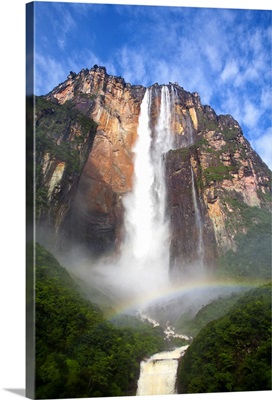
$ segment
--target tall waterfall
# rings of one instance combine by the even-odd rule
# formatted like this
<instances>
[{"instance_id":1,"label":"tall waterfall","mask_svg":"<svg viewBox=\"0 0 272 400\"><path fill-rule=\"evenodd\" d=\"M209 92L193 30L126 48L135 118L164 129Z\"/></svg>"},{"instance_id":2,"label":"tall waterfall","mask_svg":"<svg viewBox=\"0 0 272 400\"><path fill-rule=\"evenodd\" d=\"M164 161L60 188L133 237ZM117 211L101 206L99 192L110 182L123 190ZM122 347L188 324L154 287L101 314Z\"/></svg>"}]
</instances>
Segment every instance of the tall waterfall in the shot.
<instances>
[{"instance_id":1,"label":"tall waterfall","mask_svg":"<svg viewBox=\"0 0 272 400\"><path fill-rule=\"evenodd\" d=\"M158 218L162 224L166 223L165 217L166 199L165 172L164 158L163 155L173 147L173 136L171 130L171 121L173 106L173 100L174 94L172 91L172 98L167 86L163 86L161 90L161 101L159 117L155 130L155 135L154 145L152 149L152 156L155 174L154 177L154 193L157 206Z\"/></svg>"},{"instance_id":2,"label":"tall waterfall","mask_svg":"<svg viewBox=\"0 0 272 400\"><path fill-rule=\"evenodd\" d=\"M154 167L152 163L150 151L152 139L149 121L152 95L151 91L147 89L144 97L142 101L138 127L138 138L134 150L134 174L133 191L124 200L126 211L125 217L126 239L123 251L129 251L135 259L147 260L152 254L152 233L154 221L154 213L153 198L151 189L154 181Z\"/></svg>"},{"instance_id":3,"label":"tall waterfall","mask_svg":"<svg viewBox=\"0 0 272 400\"><path fill-rule=\"evenodd\" d=\"M152 101L153 88L147 88L141 106L138 127L138 137L134 149L134 175L133 190L124 198L125 214L125 224L126 236L121 251L124 260L129 260L132 276L140 272L145 275L139 277L142 282L144 278L149 279L149 285L156 284L158 289L160 284L164 286L168 283L169 251L169 225L165 215L166 197L164 155L172 146L171 120L172 102L168 86L161 86L160 108L156 126L152 132L150 121Z\"/></svg>"},{"instance_id":4,"label":"tall waterfall","mask_svg":"<svg viewBox=\"0 0 272 400\"><path fill-rule=\"evenodd\" d=\"M170 231L170 222L166 213L167 192L165 172L165 156L168 151L179 145L173 130L176 123L175 107L178 100L178 95L173 85L162 85L147 88L141 103L137 132L137 138L133 148L134 171L132 191L126 194L122 199L124 208L123 240L120 247L119 255L115 258L106 258L96 265L97 273L92 279L106 296L111 296L116 303L132 305L133 310L138 310L154 296L171 290L174 282L170 281L169 266L170 257L169 253L171 240ZM203 240L203 228L196 193L193 170L191 168L192 200L195 213L195 221L197 228L194 254L197 253L198 265L203 266L204 253ZM186 113L186 125L187 145L193 143L193 129L191 120L188 113Z\"/></svg>"},{"instance_id":5,"label":"tall waterfall","mask_svg":"<svg viewBox=\"0 0 272 400\"><path fill-rule=\"evenodd\" d=\"M202 270L204 266L204 256L203 235L203 228L202 221L198 204L196 194L195 186L195 182L193 168L191 167L192 188L192 192L193 204L195 212L195 221L197 229L197 253L199 266Z\"/></svg>"}]
</instances>

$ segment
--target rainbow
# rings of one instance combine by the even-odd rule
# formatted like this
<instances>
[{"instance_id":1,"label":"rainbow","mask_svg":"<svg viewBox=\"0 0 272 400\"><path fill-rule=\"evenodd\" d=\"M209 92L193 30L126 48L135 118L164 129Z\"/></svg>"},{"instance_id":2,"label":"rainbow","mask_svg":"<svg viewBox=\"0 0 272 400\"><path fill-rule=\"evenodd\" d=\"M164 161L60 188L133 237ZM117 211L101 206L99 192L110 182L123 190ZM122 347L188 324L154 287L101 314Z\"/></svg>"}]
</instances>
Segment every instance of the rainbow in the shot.
<instances>
[{"instance_id":1,"label":"rainbow","mask_svg":"<svg viewBox=\"0 0 272 400\"><path fill-rule=\"evenodd\" d=\"M224 279L206 278L208 279L195 280L188 280L174 284L170 284L164 287L160 287L156 289L128 298L119 301L117 304L113 305L114 310L107 313L107 317L110 318L123 314L131 314L136 311L139 311L145 308L146 306L160 302L166 301L186 295L195 294L207 293L210 291L218 291L218 295L226 293L231 294L231 292L245 291L262 285L263 284L267 283L267 281L254 280L240 281L241 282L225 278Z\"/></svg>"}]
</instances>

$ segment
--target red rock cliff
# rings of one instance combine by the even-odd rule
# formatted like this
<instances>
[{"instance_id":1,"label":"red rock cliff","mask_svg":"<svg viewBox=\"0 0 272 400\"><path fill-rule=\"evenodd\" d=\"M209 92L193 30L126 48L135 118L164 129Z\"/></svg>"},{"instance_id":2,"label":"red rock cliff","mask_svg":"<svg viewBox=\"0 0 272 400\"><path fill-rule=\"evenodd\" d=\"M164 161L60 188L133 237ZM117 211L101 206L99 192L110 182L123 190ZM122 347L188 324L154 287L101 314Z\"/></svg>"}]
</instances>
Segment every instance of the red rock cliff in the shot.
<instances>
[{"instance_id":1,"label":"red rock cliff","mask_svg":"<svg viewBox=\"0 0 272 400\"><path fill-rule=\"evenodd\" d=\"M209 106L203 106L197 93L189 93L175 83L169 85L175 96L172 124L174 139L174 149L167 154L166 163L168 194L168 212L171 222L171 238L170 253L171 265L194 263L194 243L197 239L197 232L194 206L192 200L192 183L195 188L197 201L203 224L203 241L205 249L204 259L207 264L213 265L218 255L235 248L237 235L242 232L246 234L247 228L242 211L243 205L249 207L268 208L268 195L270 188L270 171L244 137L238 123L230 116L217 116ZM82 70L79 74L71 73L66 81L49 93L44 100L62 107L69 104L73 110L96 122L97 128L73 189L69 196L69 206L65 213L57 212L53 218L53 222L65 238L85 245L95 254L117 250L122 238L123 215L122 196L132 189L133 167L133 148L137 135L137 128L141 102L145 92L145 87L129 85L122 78L108 75L104 67L95 66L90 70ZM52 202L52 193L55 193L55 203L60 200L56 191L64 192L66 183L61 180L66 169L62 159L45 151L40 157L47 197ZM155 84L151 110L151 123L154 128L158 116L160 105L160 85ZM50 176L46 174L47 164L51 165ZM50 113L41 117L50 121ZM59 141L72 140L68 137L62 137Z\"/></svg>"}]
</instances>

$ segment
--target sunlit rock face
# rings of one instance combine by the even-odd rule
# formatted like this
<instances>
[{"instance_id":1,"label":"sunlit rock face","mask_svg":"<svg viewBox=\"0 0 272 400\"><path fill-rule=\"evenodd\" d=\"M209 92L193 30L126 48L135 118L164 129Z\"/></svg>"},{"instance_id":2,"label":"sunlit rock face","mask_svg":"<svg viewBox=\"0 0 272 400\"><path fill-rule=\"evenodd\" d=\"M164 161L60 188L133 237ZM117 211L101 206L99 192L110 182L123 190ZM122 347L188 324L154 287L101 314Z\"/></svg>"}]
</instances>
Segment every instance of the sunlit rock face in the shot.
<instances>
[{"instance_id":1,"label":"sunlit rock face","mask_svg":"<svg viewBox=\"0 0 272 400\"><path fill-rule=\"evenodd\" d=\"M189 265L193 265L200 254L196 247L202 243L202 256L204 264L214 268L218 255L236 246L236 237L240 230L245 234L247 228L243 225L242 210L236 204L268 208L270 171L244 137L238 123L230 116L217 116L211 107L202 105L198 93L189 93L176 83L169 83L167 87L171 98L171 117L170 121L173 138L172 149L163 155L165 165L167 194L166 211L170 226L169 249L170 269L185 268ZM93 139L89 141L89 147L76 178L76 184L71 185L70 195L61 201L59 193L67 192L68 181L65 177L65 165L61 159L54 158L47 152L40 156L42 166L50 165L50 171L44 167L43 175L51 209L56 202L60 205L57 210L65 209L65 212L58 211L51 215L51 224L55 225L62 242L84 244L93 254L100 255L107 251L118 252L124 237L124 211L123 196L133 189L134 158L133 147L136 141L141 103L146 90L144 86L134 86L127 83L120 77L108 75L104 67L95 66L89 70L82 70L79 74L71 73L66 80L46 96L49 101L60 105L71 104L74 109L97 122L97 128ZM154 146L156 133L155 127L160 114L162 85L154 84L152 88L152 97L149 122ZM196 214L201 216L201 239L199 222ZM50 119L50 113L41 117ZM59 140L72 140L68 137Z\"/></svg>"},{"instance_id":2,"label":"sunlit rock face","mask_svg":"<svg viewBox=\"0 0 272 400\"><path fill-rule=\"evenodd\" d=\"M123 214L122 195L132 190L133 162L132 148L137 136L137 127L141 101L145 92L145 88L141 86L133 86L127 83L121 78L108 75L103 67L94 66L91 70L82 70L78 75L70 73L66 82L60 85L46 97L61 104L71 101L77 109L92 119L97 123L97 129L93 144L80 177L75 198L67 220L63 221L64 226L72 223L74 228L71 232L74 241L87 244L91 251L97 254L117 248L121 241Z\"/></svg>"}]
</instances>

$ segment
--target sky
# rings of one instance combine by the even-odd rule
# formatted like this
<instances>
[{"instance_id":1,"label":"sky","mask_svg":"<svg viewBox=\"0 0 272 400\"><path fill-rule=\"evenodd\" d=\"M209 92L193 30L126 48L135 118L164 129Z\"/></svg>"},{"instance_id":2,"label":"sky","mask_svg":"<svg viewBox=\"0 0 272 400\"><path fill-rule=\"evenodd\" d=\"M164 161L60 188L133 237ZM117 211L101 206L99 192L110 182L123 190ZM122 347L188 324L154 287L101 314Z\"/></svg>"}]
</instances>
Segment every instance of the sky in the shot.
<instances>
[{"instance_id":1,"label":"sky","mask_svg":"<svg viewBox=\"0 0 272 400\"><path fill-rule=\"evenodd\" d=\"M34 30L35 34L35 95L45 95L61 82L65 81L70 71L78 72L95 64L106 67L108 74L122 76L126 82L148 86L156 82L161 83L176 82L189 92L198 92L201 98L202 104L209 104L217 114L231 114L241 126L245 136L269 167L272 168L272 137L271 114L272 97L271 90L271 73L272 13L271 9L259 10L202 7L133 5L115 4L106 4L47 2L35 2Z\"/></svg>"},{"instance_id":2,"label":"sky","mask_svg":"<svg viewBox=\"0 0 272 400\"><path fill-rule=\"evenodd\" d=\"M25 380L25 199L25 76L25 6L26 0L4 1L0 14L1 68L1 89L2 97L1 110L2 114L1 125L2 130L1 141L2 150L0 159L1 169L1 186L3 190L0 199L1 227L4 238L1 249L2 265L0 275L2 284L0 292L1 315L0 350L2 367L0 377L0 397L4 400L13 400L18 399L18 395L24 396ZM61 34L67 39L78 36L78 40L84 41L86 33L86 28L81 31L81 27L75 28L75 32L68 29L65 36L61 29L65 29L63 22L59 29L55 28L54 36L46 34L46 26L41 26L39 33L44 30L44 37L52 41L51 53L40 45L37 48L48 68L35 69L40 75L40 81L44 75L44 86L50 82L49 89L60 81L64 80L73 67L68 64L69 57L58 48L57 39ZM245 8L247 4L256 9L271 9L272 4L271 0L163 0L156 0L148 2L155 4L159 3L203 7L220 7ZM261 130L256 123L255 129L250 129L251 135L255 141L259 138L259 146L263 142L263 147L268 153L271 161L271 122L265 124L263 115L261 119ZM85 43L85 56L81 58L77 55L73 56L74 64L78 64L78 70L92 67L94 61L88 57L88 51L97 52L91 43ZM224 393L224 398L231 400L256 400L256 392L239 392L230 394ZM194 398L202 400L211 399L221 400L222 394L194 394ZM251 100L256 105L260 104L260 87L268 91L270 82L258 83L256 99ZM272 396L268 390L257 393L258 398L268 400ZM190 82L178 77L179 82L186 90L194 91L188 86ZM104 64L111 61L107 50L99 61ZM49 10L40 23L48 25L51 12ZM123 3L148 3L144 0L119 1ZM184 71L183 63L179 59L175 69ZM211 103L216 112L220 111L216 102L212 98ZM54 16L56 23L65 19L58 14ZM223 112L230 113L228 107L219 106ZM194 26L190 23L191 30L187 40L194 34L193 30ZM217 92L215 87L212 91L220 97L224 92ZM217 39L215 34L210 45L215 45ZM55 61L55 67L50 66L49 60ZM198 87L198 91L205 100L203 91ZM135 36L142 25L136 27L134 34ZM78 19L76 14L70 12L74 20ZM112 74L110 65L106 65L108 72ZM62 64L61 75L56 73ZM210 21L204 21L202 25L202 29ZM267 25L261 32L270 30ZM112 57L117 66L117 56ZM228 89L234 93L234 85ZM83 24L84 14L79 23ZM104 1L94 0L96 4ZM264 136L267 131L267 143ZM267 119L269 109L265 114ZM108 0L111 4L115 1ZM249 45L245 40L244 45ZM168 64L172 60L167 59ZM220 103L224 104L223 98ZM104 29L104 24L100 29Z\"/></svg>"}]
</instances>

